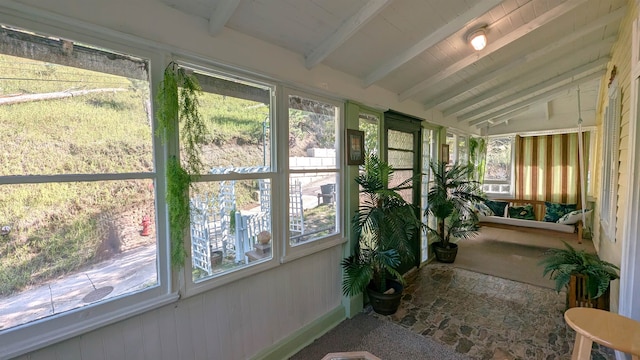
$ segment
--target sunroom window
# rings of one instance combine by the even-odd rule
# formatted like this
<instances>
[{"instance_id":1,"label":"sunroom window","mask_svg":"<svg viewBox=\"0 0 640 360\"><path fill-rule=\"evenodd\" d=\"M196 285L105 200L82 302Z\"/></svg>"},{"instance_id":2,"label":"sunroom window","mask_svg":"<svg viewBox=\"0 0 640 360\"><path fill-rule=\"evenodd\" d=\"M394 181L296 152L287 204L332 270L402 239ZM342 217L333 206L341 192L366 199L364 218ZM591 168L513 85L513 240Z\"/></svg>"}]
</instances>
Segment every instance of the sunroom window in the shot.
<instances>
[{"instance_id":1,"label":"sunroom window","mask_svg":"<svg viewBox=\"0 0 640 360\"><path fill-rule=\"evenodd\" d=\"M271 156L272 152L272 87L238 77L187 67L188 71L194 74L203 90L199 98L199 109L207 127L205 143L201 149L204 166L189 194L191 217L189 233L191 249L191 281L198 282L272 259L273 255L272 228L272 190L274 179ZM181 159L186 156L181 148Z\"/></svg>"},{"instance_id":2,"label":"sunroom window","mask_svg":"<svg viewBox=\"0 0 640 360\"><path fill-rule=\"evenodd\" d=\"M289 170L288 193L288 212L289 246L297 246L339 233L338 211L339 197L339 156L340 152L338 132L342 108L337 104L325 99L321 99L297 93L292 93L288 95Z\"/></svg>"},{"instance_id":3,"label":"sunroom window","mask_svg":"<svg viewBox=\"0 0 640 360\"><path fill-rule=\"evenodd\" d=\"M467 141L468 137L464 135L460 135L452 132L447 132L446 137L446 143L449 148L449 163L466 163L468 160L468 156Z\"/></svg>"},{"instance_id":4,"label":"sunroom window","mask_svg":"<svg viewBox=\"0 0 640 360\"><path fill-rule=\"evenodd\" d=\"M148 60L54 37L3 27L0 37L5 46L0 57L0 139L0 287L0 342L7 345L6 351L18 351L43 341L72 334L106 320L104 313L136 306L168 292L165 263L158 260L164 252L157 224L167 217L156 204L159 199L155 163ZM36 329L43 335L39 340L29 334ZM64 332L51 331L68 326Z\"/></svg>"},{"instance_id":5,"label":"sunroom window","mask_svg":"<svg viewBox=\"0 0 640 360\"><path fill-rule=\"evenodd\" d=\"M487 144L486 167L483 186L483 191L489 194L504 195L512 194L513 178L513 149L514 137L489 137Z\"/></svg>"}]
</instances>

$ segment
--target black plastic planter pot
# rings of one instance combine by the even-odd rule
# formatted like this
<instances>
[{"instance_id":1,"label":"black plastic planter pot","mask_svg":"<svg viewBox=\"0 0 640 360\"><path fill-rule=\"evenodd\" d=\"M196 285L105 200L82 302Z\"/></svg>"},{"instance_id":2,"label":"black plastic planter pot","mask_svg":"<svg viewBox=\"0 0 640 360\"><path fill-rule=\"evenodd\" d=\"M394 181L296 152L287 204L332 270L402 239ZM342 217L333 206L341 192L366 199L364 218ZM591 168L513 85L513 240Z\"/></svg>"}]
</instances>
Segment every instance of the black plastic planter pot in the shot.
<instances>
[{"instance_id":1,"label":"black plastic planter pot","mask_svg":"<svg viewBox=\"0 0 640 360\"><path fill-rule=\"evenodd\" d=\"M390 315L395 313L399 307L401 300L403 289L402 284L394 280L387 279L387 284L396 291L392 294L384 294L374 290L371 284L367 287L368 297L374 311L382 315Z\"/></svg>"}]
</instances>

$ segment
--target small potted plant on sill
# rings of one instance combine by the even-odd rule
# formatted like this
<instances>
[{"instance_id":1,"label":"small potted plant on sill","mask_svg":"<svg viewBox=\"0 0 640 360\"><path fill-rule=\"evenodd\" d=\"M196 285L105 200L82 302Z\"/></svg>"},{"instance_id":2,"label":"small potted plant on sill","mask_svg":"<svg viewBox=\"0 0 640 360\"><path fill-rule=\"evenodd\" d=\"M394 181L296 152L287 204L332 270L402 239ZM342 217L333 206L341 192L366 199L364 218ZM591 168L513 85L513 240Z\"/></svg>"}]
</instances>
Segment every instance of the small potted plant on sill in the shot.
<instances>
[{"instance_id":1,"label":"small potted plant on sill","mask_svg":"<svg viewBox=\"0 0 640 360\"><path fill-rule=\"evenodd\" d=\"M559 293L562 289L567 289L567 308L578 307L593 307L604 310L609 310L609 296L610 282L619 278L617 266L613 264L600 259L596 254L576 249L567 243L563 241L565 249L548 249L545 257L538 265L544 265L543 276L549 275L550 279L555 281L555 290Z\"/></svg>"},{"instance_id":2,"label":"small potted plant on sill","mask_svg":"<svg viewBox=\"0 0 640 360\"><path fill-rule=\"evenodd\" d=\"M397 270L402 261L412 261L415 255L412 250L411 241L421 230L422 225L418 217L419 212L416 207L404 200L400 194L399 189L408 187L415 178L410 178L393 187L389 187L394 171L390 165L382 161L375 155L369 155L365 160L364 171L355 179L361 189L360 206L352 221L353 232L358 240L353 254L342 261L344 271L343 294L350 296L366 291L374 311L384 315L394 314L399 306L405 280Z\"/></svg>"},{"instance_id":3,"label":"small potted plant on sill","mask_svg":"<svg viewBox=\"0 0 640 360\"><path fill-rule=\"evenodd\" d=\"M450 165L445 161L431 161L430 166L432 176L430 188L428 194L428 204L425 215L434 217L436 228L427 226L427 230L435 239L432 246L437 259L442 262L453 263L457 254L458 246L451 240L466 239L476 236L479 228L477 215L474 210L475 203L484 202L486 199L481 189L481 184L473 179L473 167L466 164L456 163Z\"/></svg>"}]
</instances>

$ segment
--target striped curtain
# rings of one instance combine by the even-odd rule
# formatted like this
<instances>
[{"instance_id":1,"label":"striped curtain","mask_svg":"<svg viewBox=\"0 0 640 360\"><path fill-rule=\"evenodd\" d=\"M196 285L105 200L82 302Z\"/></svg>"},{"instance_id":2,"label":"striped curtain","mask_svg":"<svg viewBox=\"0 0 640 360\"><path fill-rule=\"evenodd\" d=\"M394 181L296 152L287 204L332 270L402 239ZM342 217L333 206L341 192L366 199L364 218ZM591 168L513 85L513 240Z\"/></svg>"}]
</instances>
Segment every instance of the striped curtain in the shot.
<instances>
[{"instance_id":1,"label":"striped curtain","mask_svg":"<svg viewBox=\"0 0 640 360\"><path fill-rule=\"evenodd\" d=\"M578 133L565 134L525 137L516 136L515 183L515 198L520 199L547 201L559 203L578 204L578 208L581 208L580 168L578 144ZM588 154L589 133L583 133L583 154ZM588 163L585 159L584 164Z\"/></svg>"}]
</instances>

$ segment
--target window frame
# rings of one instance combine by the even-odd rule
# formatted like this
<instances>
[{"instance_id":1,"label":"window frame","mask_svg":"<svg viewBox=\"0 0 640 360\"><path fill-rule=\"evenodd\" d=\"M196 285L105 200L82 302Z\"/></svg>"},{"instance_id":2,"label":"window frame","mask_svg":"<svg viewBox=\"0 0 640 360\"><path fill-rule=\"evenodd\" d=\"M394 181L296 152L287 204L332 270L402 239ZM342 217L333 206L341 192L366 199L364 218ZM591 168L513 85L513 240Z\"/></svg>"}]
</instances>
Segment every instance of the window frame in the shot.
<instances>
[{"instance_id":1,"label":"window frame","mask_svg":"<svg viewBox=\"0 0 640 360\"><path fill-rule=\"evenodd\" d=\"M279 142L276 134L281 126L277 120L277 84L258 76L222 66L216 63L200 59L193 59L188 57L174 56L173 61L180 66L197 71L208 76L237 79L258 86L270 88L271 94L270 126L272 135L270 139L271 143L270 171L245 174L201 174L195 182L216 182L228 180L237 180L268 179L274 184L282 182L281 168L281 164L277 160L277 146ZM278 266L278 260L281 248L279 239L282 239L283 235L277 225L279 221L277 212L272 212L271 217L272 241L272 258L253 264L247 264L234 269L207 277L194 282L192 276L193 269L190 255L185 261L185 265L181 272L179 288L184 297L190 297L219 287L273 268ZM275 186L271 186L271 209L280 206L280 190ZM185 230L184 239L184 244L187 254L191 254L191 239L189 230ZM179 133L168 142L179 143ZM174 146L174 155L178 152L178 146Z\"/></svg>"},{"instance_id":2,"label":"window frame","mask_svg":"<svg viewBox=\"0 0 640 360\"><path fill-rule=\"evenodd\" d=\"M280 212L282 216L276 224L280 224L283 234L281 243L282 251L280 262L284 263L345 243L347 240L344 234L344 227L342 210L344 206L344 190L341 181L336 181L336 211L337 233L293 246L289 242L290 237L288 212ZM331 104L338 108L339 114L336 126L336 141L337 145L336 154L336 168L334 172L339 180L344 178L344 172L345 114L345 105L344 101L311 93L288 86L282 86L279 92L278 101L279 107L278 118L282 123L277 132L280 139L288 139L289 129L289 96L294 95ZM289 167L289 152L288 141L279 141L276 152L280 155L280 172L285 172L283 181L278 182L280 191L279 201L283 209L289 209L289 184L290 174L310 172L309 169L291 171Z\"/></svg>"},{"instance_id":3,"label":"window frame","mask_svg":"<svg viewBox=\"0 0 640 360\"><path fill-rule=\"evenodd\" d=\"M166 172L165 152L159 138L153 135L153 156L154 168L151 173L95 174L39 175L19 176L29 183L40 183L51 182L53 177L63 182L75 182L105 180L136 179L152 179L155 183L156 234L157 285L149 288L119 296L40 319L0 331L0 342L4 344L3 355L14 357L88 332L177 301L179 296L171 280L170 271L168 225L165 197L166 177L161 175ZM165 62L165 56L160 52L130 41L118 41L118 36L107 36L110 40L80 26L63 23L56 26L49 25L45 22L24 21L24 19L5 14L0 14L0 23L51 37L69 39L116 53L129 55L147 60L149 64L149 100L155 99L156 91L154 85L162 79ZM16 178L12 176L12 180L0 176L0 184L16 183ZM152 134L155 134L155 120L152 126Z\"/></svg>"},{"instance_id":4,"label":"window frame","mask_svg":"<svg viewBox=\"0 0 640 360\"><path fill-rule=\"evenodd\" d=\"M446 132L446 138L444 144L448 144L448 141L446 139L452 138L453 142L450 146L449 150L451 163L461 163L459 162L468 163L468 143L469 135L449 128ZM462 160L460 157L463 148L464 149L463 156ZM460 145L464 143L464 146Z\"/></svg>"},{"instance_id":5,"label":"window frame","mask_svg":"<svg viewBox=\"0 0 640 360\"><path fill-rule=\"evenodd\" d=\"M617 78L611 84L608 91L608 102L606 107L602 125L602 137L603 141L602 152L602 161L603 165L601 177L600 196L600 221L604 234L610 241L615 242L616 234L617 198L619 158L618 160L620 126L621 112L620 114L621 98L620 89L618 85Z\"/></svg>"},{"instance_id":6,"label":"window frame","mask_svg":"<svg viewBox=\"0 0 640 360\"><path fill-rule=\"evenodd\" d=\"M498 197L513 197L515 192L515 136L509 135L497 135L495 136L489 136L487 140L487 152L488 154L489 143L492 138L509 138L511 144L510 159L509 170L510 174L510 178L508 181L492 180L486 180L486 169L485 172L485 176L483 180L482 185L483 190L488 196L493 198ZM495 192L489 191L491 185L509 185L509 192ZM488 160L487 158L486 168L488 168Z\"/></svg>"},{"instance_id":7,"label":"window frame","mask_svg":"<svg viewBox=\"0 0 640 360\"><path fill-rule=\"evenodd\" d=\"M420 217L422 222L432 227L435 227L435 218L428 216L428 211L429 202L428 193L431 185L432 175L430 164L432 160L436 160L433 156L439 154L440 132L442 128L423 122L422 127L422 155L421 153L422 170L420 194ZM428 231L421 231L420 237L421 249L421 264L426 264L433 257L430 249L430 237Z\"/></svg>"}]
</instances>

